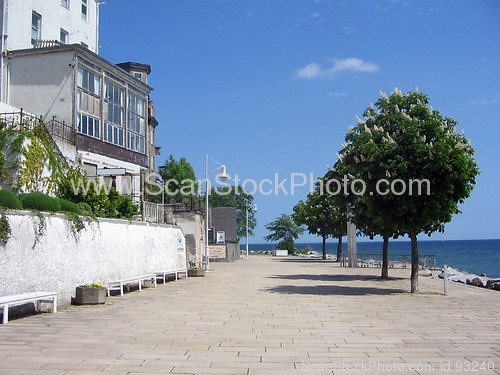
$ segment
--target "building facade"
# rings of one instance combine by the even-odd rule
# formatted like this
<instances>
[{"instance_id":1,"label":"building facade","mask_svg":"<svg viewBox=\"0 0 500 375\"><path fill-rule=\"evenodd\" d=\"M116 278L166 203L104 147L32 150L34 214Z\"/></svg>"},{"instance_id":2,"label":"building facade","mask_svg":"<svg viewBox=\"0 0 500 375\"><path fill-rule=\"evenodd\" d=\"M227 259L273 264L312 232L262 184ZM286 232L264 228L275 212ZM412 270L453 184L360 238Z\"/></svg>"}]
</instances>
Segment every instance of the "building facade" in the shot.
<instances>
[{"instance_id":1,"label":"building facade","mask_svg":"<svg viewBox=\"0 0 500 375\"><path fill-rule=\"evenodd\" d=\"M0 0L0 30L2 34L1 43L1 54L2 58L9 51L62 44L79 44L97 54L99 47L98 35L99 21L99 2L95 0L28 0L24 1L14 0ZM4 94L8 84L4 62L2 60L2 73L0 77L2 83L0 101L7 102Z\"/></svg>"},{"instance_id":2,"label":"building facade","mask_svg":"<svg viewBox=\"0 0 500 375\"><path fill-rule=\"evenodd\" d=\"M89 177L97 177L114 186L120 193L130 195L136 200L140 199L142 182L148 174L155 171L155 156L160 153L155 141L156 121L153 102L149 98L152 88L148 85L149 65L130 62L115 65L98 55L99 43L99 0L44 0L22 1L0 0L2 42L1 65L1 102L41 117L46 124L52 124L50 131L64 156L82 165Z\"/></svg>"},{"instance_id":3,"label":"building facade","mask_svg":"<svg viewBox=\"0 0 500 375\"><path fill-rule=\"evenodd\" d=\"M140 190L141 177L154 171L154 133L150 130L158 124L150 113L149 96L152 89L147 83L147 77L140 79L133 74L133 70L129 72L93 53L79 44L11 51L5 58L8 68L9 85L6 95L9 104L35 114L40 114L46 123L55 120L60 124L67 124L68 128L61 128L64 132L73 131L74 137L54 131L53 138L62 140L75 147L59 147L71 159L76 157L90 177L101 175L113 180L113 185L123 194L136 196ZM150 66L138 64L146 72L150 72ZM105 169L114 169L113 173L107 174Z\"/></svg>"}]
</instances>

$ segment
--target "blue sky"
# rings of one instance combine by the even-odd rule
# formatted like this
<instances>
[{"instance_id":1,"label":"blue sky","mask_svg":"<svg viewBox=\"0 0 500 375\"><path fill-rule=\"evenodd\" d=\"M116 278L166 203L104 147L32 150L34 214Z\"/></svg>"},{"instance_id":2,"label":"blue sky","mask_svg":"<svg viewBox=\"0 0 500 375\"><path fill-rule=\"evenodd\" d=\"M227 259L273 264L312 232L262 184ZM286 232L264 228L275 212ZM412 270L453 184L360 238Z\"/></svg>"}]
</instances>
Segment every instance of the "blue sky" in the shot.
<instances>
[{"instance_id":1,"label":"blue sky","mask_svg":"<svg viewBox=\"0 0 500 375\"><path fill-rule=\"evenodd\" d=\"M465 239L500 238L500 209L498 164L500 143L500 2L496 0L408 1L261 0L257 1L203 0L109 0L101 6L101 56L113 62L134 61L151 65L150 85L155 89L150 98L154 100L158 121L157 144L163 147L158 166L172 153L176 159L184 156L192 164L199 179L205 178L205 154L226 165L228 174L242 179L287 181L277 195L254 194L258 206L256 235L249 241L260 244L267 233L264 226L283 213L290 214L294 205L307 194L308 187L297 187L292 194L290 181L293 172L321 177L335 161L347 130L371 103L377 101L380 91L391 93L396 86L404 92L418 89L430 97L432 106L444 116L455 118L472 142L481 172L472 195L461 208L463 213L454 217L444 234L434 234L431 239ZM298 242L320 241L316 236L303 235ZM215 162L210 162L210 170L219 167ZM303 181L296 175L295 183Z\"/></svg>"}]
</instances>

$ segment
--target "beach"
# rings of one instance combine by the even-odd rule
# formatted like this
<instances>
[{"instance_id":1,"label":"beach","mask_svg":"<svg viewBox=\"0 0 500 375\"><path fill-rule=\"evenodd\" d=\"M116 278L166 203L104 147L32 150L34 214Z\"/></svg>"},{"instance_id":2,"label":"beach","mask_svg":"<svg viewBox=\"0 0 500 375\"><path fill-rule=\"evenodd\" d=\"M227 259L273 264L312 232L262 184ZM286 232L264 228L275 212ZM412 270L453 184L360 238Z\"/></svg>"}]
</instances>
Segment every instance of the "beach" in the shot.
<instances>
[{"instance_id":1,"label":"beach","mask_svg":"<svg viewBox=\"0 0 500 375\"><path fill-rule=\"evenodd\" d=\"M138 292L126 293L124 297L112 297L102 306L70 306L55 314L43 314L12 320L0 329L0 374L74 375L79 374L231 374L235 375L278 374L500 374L500 292L454 283L450 283L448 296L443 296L443 281L421 276L419 280L420 294L410 294L409 269L389 269L390 281L379 280L380 268L340 268L337 263L293 257L280 258L264 255L254 255L233 263L210 263L213 270L204 277L183 279Z\"/></svg>"}]
</instances>

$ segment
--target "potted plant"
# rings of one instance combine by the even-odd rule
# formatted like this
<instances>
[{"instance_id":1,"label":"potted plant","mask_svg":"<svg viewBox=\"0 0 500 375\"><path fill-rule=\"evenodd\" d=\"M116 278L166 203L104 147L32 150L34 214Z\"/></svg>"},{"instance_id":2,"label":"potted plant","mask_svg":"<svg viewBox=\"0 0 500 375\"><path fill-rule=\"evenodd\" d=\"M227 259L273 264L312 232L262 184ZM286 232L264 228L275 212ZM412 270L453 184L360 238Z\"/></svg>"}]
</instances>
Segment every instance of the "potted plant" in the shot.
<instances>
[{"instance_id":1,"label":"potted plant","mask_svg":"<svg viewBox=\"0 0 500 375\"><path fill-rule=\"evenodd\" d=\"M202 269L197 266L195 266L193 267L188 269L188 277L201 277L205 276L205 270Z\"/></svg>"},{"instance_id":2,"label":"potted plant","mask_svg":"<svg viewBox=\"0 0 500 375\"><path fill-rule=\"evenodd\" d=\"M76 287L76 292L75 303L78 305L85 305L104 304L106 297L106 288L102 284L94 283L93 284L83 285Z\"/></svg>"}]
</instances>

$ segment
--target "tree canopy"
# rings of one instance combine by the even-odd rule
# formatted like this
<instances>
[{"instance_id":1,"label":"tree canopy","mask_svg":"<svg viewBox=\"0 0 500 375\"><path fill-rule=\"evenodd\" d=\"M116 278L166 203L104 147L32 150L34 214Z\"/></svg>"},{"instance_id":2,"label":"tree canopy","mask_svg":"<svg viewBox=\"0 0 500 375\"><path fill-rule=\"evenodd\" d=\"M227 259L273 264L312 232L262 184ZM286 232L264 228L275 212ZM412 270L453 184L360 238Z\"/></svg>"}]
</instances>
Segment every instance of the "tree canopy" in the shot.
<instances>
[{"instance_id":1,"label":"tree canopy","mask_svg":"<svg viewBox=\"0 0 500 375\"><path fill-rule=\"evenodd\" d=\"M290 253L293 253L295 250L295 242L304 231L304 228L296 224L290 215L282 214L282 215L264 227L271 233L263 238L268 242L275 241L279 241L278 245L281 249L286 250Z\"/></svg>"},{"instance_id":2,"label":"tree canopy","mask_svg":"<svg viewBox=\"0 0 500 375\"><path fill-rule=\"evenodd\" d=\"M183 156L177 161L171 154L167 160L166 160L164 165L159 167L159 173L165 184L165 196L169 198L184 197L186 196L191 197L196 196L198 192L198 187L194 170L191 164Z\"/></svg>"},{"instance_id":3,"label":"tree canopy","mask_svg":"<svg viewBox=\"0 0 500 375\"><path fill-rule=\"evenodd\" d=\"M409 92L405 94L396 89L389 97L383 93L374 106L367 108L355 127L351 127L345 139L347 143L339 153L340 159L337 163L338 169L348 174L352 185L354 179L364 183L365 191L353 190L354 197L353 220L361 223L362 229L369 233L394 236L406 234L410 237L412 244L412 263L411 292L418 292L418 253L417 234L422 233L431 234L437 231L444 231L445 224L451 221L453 215L461 212L458 207L470 194L479 170L473 157L474 151L464 133L456 133L457 120L445 117L431 107L427 95L417 92Z\"/></svg>"},{"instance_id":4,"label":"tree canopy","mask_svg":"<svg viewBox=\"0 0 500 375\"><path fill-rule=\"evenodd\" d=\"M292 217L295 222L300 225L305 225L309 233L317 235L322 237L323 244L322 248L323 252L323 259L326 259L326 239L329 237L338 238L340 248L337 254L337 260L340 260L342 242L342 238L346 233L347 216L346 203L342 200L343 196L328 194L322 187L327 179L327 177L318 180L314 191L309 193L305 202L301 200L298 204L294 206Z\"/></svg>"}]
</instances>

